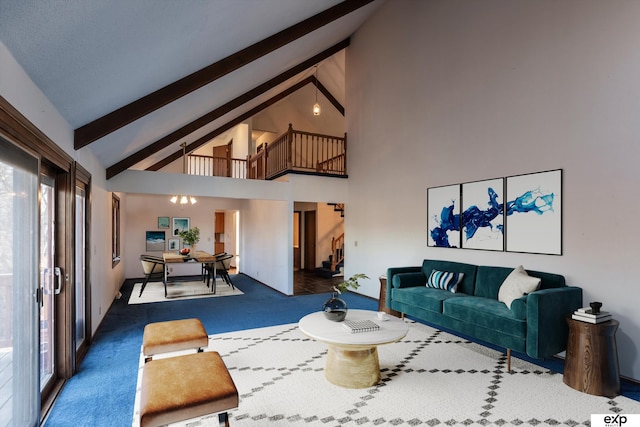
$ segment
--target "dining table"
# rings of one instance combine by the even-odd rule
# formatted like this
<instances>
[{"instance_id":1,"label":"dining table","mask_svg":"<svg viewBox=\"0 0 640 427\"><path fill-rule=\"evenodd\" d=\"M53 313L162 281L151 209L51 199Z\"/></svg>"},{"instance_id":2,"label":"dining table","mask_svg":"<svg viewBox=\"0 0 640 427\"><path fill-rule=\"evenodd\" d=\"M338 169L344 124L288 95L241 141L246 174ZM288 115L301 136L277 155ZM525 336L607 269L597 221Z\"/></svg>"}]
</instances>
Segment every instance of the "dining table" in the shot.
<instances>
[{"instance_id":1,"label":"dining table","mask_svg":"<svg viewBox=\"0 0 640 427\"><path fill-rule=\"evenodd\" d=\"M190 262L194 262L211 265L213 270L213 280L216 281L216 262L218 259L218 255L209 253L201 250L196 250L183 255L178 251L166 251L162 254L165 264ZM165 267L164 272L165 298L167 295L167 285L168 268ZM215 286L211 286L211 292L215 292Z\"/></svg>"}]
</instances>

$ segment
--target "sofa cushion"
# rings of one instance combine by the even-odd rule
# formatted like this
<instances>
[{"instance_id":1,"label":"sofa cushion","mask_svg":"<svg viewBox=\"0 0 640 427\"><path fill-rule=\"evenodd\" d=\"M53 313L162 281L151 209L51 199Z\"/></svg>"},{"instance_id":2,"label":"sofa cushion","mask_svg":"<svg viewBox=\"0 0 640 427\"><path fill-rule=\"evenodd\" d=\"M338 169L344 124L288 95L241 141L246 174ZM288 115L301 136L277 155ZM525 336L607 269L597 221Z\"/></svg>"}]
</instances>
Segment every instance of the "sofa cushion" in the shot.
<instances>
[{"instance_id":1,"label":"sofa cushion","mask_svg":"<svg viewBox=\"0 0 640 427\"><path fill-rule=\"evenodd\" d=\"M398 288L392 289L392 299L395 301L427 310L439 313L442 313L443 307L443 301L452 298L467 296L459 293L452 293L446 290L434 288L430 288L423 286L418 287Z\"/></svg>"},{"instance_id":2,"label":"sofa cushion","mask_svg":"<svg viewBox=\"0 0 640 427\"><path fill-rule=\"evenodd\" d=\"M464 293L469 295L473 295L476 277L476 266L474 265L450 261L432 260L424 259L422 267L422 271L427 279L433 270L437 270L451 272L464 273L464 276L462 280L459 284L456 291L458 293Z\"/></svg>"},{"instance_id":3,"label":"sofa cushion","mask_svg":"<svg viewBox=\"0 0 640 427\"><path fill-rule=\"evenodd\" d=\"M464 277L464 273L448 272L433 269L427 281L426 286L428 287L442 289L455 293L458 285Z\"/></svg>"},{"instance_id":4,"label":"sofa cushion","mask_svg":"<svg viewBox=\"0 0 640 427\"><path fill-rule=\"evenodd\" d=\"M507 307L511 308L512 301L538 289L540 285L541 279L529 276L522 266L520 265L509 274L500 287L498 295L498 300L504 303Z\"/></svg>"},{"instance_id":5,"label":"sofa cushion","mask_svg":"<svg viewBox=\"0 0 640 427\"><path fill-rule=\"evenodd\" d=\"M496 335L505 334L521 337L526 336L527 321L516 318L513 312L506 307L503 303L491 298L464 296L466 297L449 299L443 301L443 314L463 322L476 325L494 331ZM500 342L499 338L495 338L494 342Z\"/></svg>"}]
</instances>

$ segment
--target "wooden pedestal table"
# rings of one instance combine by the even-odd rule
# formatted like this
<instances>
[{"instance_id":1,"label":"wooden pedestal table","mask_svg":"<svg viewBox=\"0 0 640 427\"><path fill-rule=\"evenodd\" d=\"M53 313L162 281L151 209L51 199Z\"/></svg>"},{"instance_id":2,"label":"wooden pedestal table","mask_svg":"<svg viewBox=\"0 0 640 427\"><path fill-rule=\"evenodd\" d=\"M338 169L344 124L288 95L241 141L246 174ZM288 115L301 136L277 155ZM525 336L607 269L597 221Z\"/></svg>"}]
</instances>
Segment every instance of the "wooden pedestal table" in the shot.
<instances>
[{"instance_id":1,"label":"wooden pedestal table","mask_svg":"<svg viewBox=\"0 0 640 427\"><path fill-rule=\"evenodd\" d=\"M386 322L378 320L376 312L364 310L355 310L349 309L345 320L370 320L379 325L381 329L373 331L353 333L347 330L341 322L334 322L326 319L323 312L316 312L303 317L298 324L300 331L309 337L327 344L328 348L325 371L325 376L330 383L347 388L366 388L376 385L380 379L380 371L377 346L395 342L401 340L408 332L408 325L401 320L388 315Z\"/></svg>"},{"instance_id":2,"label":"wooden pedestal table","mask_svg":"<svg viewBox=\"0 0 640 427\"><path fill-rule=\"evenodd\" d=\"M569 333L563 379L564 383L578 391L599 396L614 397L620 393L620 381L615 333L619 325L619 321L611 320L597 324L593 324L568 318Z\"/></svg>"}]
</instances>

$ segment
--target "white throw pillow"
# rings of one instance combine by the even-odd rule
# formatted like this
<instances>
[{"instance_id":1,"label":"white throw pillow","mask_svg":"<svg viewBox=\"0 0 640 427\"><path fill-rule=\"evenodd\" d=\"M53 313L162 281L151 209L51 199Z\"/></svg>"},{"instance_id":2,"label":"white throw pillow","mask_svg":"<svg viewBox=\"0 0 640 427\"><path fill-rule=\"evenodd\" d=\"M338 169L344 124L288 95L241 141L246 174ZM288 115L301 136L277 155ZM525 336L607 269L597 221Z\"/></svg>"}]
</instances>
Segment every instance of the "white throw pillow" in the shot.
<instances>
[{"instance_id":1,"label":"white throw pillow","mask_svg":"<svg viewBox=\"0 0 640 427\"><path fill-rule=\"evenodd\" d=\"M514 300L538 289L540 285L541 279L529 276L521 264L509 274L500 287L498 295L498 300L505 303L511 309L511 304Z\"/></svg>"}]
</instances>

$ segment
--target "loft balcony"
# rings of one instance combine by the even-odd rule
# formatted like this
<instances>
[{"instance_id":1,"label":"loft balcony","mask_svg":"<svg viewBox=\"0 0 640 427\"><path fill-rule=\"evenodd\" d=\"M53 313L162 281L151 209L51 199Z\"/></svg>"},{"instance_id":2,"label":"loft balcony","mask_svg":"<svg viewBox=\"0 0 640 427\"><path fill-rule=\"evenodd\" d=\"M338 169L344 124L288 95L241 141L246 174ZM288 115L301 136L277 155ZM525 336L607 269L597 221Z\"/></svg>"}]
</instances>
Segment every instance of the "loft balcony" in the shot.
<instances>
[{"instance_id":1,"label":"loft balcony","mask_svg":"<svg viewBox=\"0 0 640 427\"><path fill-rule=\"evenodd\" d=\"M290 123L288 130L269 144L263 144L259 146L256 153L248 156L244 159L232 158L230 154L226 157L219 157L199 155L189 155L187 160L188 166L188 173L192 175L207 176L229 177L243 179L272 180L289 173L295 173L347 178L346 161L346 136L339 137L294 130Z\"/></svg>"}]
</instances>

